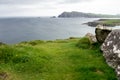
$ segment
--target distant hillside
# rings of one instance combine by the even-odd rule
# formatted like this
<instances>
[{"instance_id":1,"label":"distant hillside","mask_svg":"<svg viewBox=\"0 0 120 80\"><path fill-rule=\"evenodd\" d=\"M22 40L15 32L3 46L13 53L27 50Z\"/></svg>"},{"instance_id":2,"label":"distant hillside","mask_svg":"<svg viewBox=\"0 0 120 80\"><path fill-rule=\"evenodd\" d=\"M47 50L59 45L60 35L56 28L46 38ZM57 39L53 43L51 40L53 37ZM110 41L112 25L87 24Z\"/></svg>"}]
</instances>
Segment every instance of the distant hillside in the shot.
<instances>
[{"instance_id":1,"label":"distant hillside","mask_svg":"<svg viewBox=\"0 0 120 80\"><path fill-rule=\"evenodd\" d=\"M79 12L73 11L71 12L64 12L57 17L62 18L72 18L79 17L92 18L120 18L120 15L111 15L101 14L87 13Z\"/></svg>"}]
</instances>

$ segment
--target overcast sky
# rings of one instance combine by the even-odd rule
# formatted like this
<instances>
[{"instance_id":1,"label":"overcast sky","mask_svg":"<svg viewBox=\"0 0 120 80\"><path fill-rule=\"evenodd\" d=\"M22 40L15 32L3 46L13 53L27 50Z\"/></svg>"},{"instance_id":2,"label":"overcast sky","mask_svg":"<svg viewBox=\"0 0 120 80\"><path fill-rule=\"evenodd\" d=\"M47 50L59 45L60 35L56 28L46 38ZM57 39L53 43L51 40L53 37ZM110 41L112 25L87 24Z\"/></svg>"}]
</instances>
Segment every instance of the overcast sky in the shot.
<instances>
[{"instance_id":1,"label":"overcast sky","mask_svg":"<svg viewBox=\"0 0 120 80\"><path fill-rule=\"evenodd\" d=\"M0 0L0 15L1 17L14 16L57 16L64 11L75 11L91 13L95 13L110 14L120 14L120 7L119 9L120 4L120 0Z\"/></svg>"}]
</instances>

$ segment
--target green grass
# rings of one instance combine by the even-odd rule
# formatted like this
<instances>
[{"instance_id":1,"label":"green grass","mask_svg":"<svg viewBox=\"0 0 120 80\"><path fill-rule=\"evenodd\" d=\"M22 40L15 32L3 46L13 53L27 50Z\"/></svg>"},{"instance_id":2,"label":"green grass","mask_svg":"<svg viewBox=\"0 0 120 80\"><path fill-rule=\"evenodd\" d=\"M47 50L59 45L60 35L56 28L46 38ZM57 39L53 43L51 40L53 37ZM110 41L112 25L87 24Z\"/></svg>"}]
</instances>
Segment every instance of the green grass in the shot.
<instances>
[{"instance_id":1,"label":"green grass","mask_svg":"<svg viewBox=\"0 0 120 80\"><path fill-rule=\"evenodd\" d=\"M107 65L104 58L103 57L101 52L100 51L99 47L100 47L98 43L92 45L87 38L80 38L82 39L76 38L72 38L64 40L48 41L43 41L39 40L26 42L22 42L14 45L1 45L0 48L0 80L3 80L2 75L8 75L4 78L6 78L6 80L117 80L114 70Z\"/></svg>"},{"instance_id":2,"label":"green grass","mask_svg":"<svg viewBox=\"0 0 120 80\"><path fill-rule=\"evenodd\" d=\"M99 22L100 20L100 24L102 24L106 26L119 26L120 24L120 19L100 19Z\"/></svg>"}]
</instances>

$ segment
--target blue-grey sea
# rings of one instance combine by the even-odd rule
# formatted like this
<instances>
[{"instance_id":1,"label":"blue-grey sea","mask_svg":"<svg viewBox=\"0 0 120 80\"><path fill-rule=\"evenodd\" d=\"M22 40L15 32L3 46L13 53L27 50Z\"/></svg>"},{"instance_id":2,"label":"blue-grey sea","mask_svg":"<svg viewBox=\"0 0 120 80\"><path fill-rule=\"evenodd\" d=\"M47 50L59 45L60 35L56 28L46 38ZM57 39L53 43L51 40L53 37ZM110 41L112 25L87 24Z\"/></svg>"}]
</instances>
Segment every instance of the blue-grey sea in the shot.
<instances>
[{"instance_id":1,"label":"blue-grey sea","mask_svg":"<svg viewBox=\"0 0 120 80\"><path fill-rule=\"evenodd\" d=\"M0 18L0 42L2 42L10 44L17 43L22 41L37 40L50 40L61 39L65 39L71 37L82 37L87 33L89 32L94 34L94 32L95 28L93 27L88 26L83 24L84 23L95 20L97 20L98 19L86 18Z\"/></svg>"}]
</instances>

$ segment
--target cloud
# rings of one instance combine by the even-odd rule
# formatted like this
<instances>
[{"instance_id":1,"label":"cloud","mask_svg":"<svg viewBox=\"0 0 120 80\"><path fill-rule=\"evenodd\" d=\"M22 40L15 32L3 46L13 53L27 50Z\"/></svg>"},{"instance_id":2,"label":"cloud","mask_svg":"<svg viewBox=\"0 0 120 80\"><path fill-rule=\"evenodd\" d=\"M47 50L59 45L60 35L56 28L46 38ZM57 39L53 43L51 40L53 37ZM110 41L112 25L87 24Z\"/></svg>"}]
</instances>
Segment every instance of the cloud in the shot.
<instances>
[{"instance_id":1,"label":"cloud","mask_svg":"<svg viewBox=\"0 0 120 80\"><path fill-rule=\"evenodd\" d=\"M64 0L60 2L63 3L69 3L67 4L71 3L69 4L73 3L71 4L75 3L86 2L91 1L93 0Z\"/></svg>"},{"instance_id":2,"label":"cloud","mask_svg":"<svg viewBox=\"0 0 120 80\"><path fill-rule=\"evenodd\" d=\"M0 4L31 4L40 3L51 2L48 0L0 0Z\"/></svg>"},{"instance_id":3,"label":"cloud","mask_svg":"<svg viewBox=\"0 0 120 80\"><path fill-rule=\"evenodd\" d=\"M120 2L120 1L116 0L112 1L114 0L0 0L0 17L3 16L50 16L57 15L63 12L64 11L76 11L85 12L96 13L115 14L119 14L120 10L120 9L118 9Z\"/></svg>"},{"instance_id":4,"label":"cloud","mask_svg":"<svg viewBox=\"0 0 120 80\"><path fill-rule=\"evenodd\" d=\"M76 3L81 2L92 1L90 0L0 0L0 4L13 4L11 5L16 4L22 4L20 5L25 4L33 4L46 3L52 3L50 2L57 3Z\"/></svg>"},{"instance_id":5,"label":"cloud","mask_svg":"<svg viewBox=\"0 0 120 80\"><path fill-rule=\"evenodd\" d=\"M47 1L49 0L18 0L20 1L14 0L0 0L0 17L3 16L21 16L19 15L24 16L28 16L32 15L30 16L48 15L46 14L50 15L47 13L54 13L50 11L54 10L55 7L56 9L56 2L52 1L54 0L50 1L51 0Z\"/></svg>"}]
</instances>

